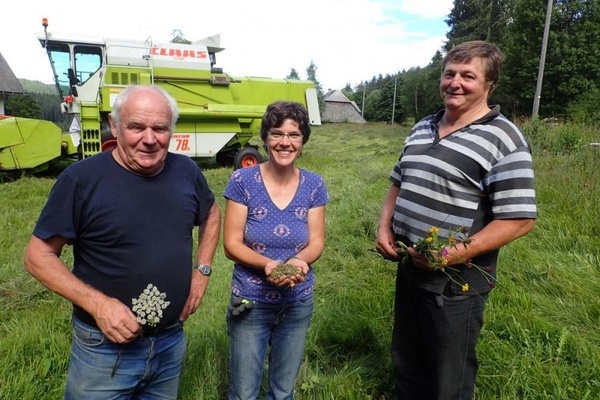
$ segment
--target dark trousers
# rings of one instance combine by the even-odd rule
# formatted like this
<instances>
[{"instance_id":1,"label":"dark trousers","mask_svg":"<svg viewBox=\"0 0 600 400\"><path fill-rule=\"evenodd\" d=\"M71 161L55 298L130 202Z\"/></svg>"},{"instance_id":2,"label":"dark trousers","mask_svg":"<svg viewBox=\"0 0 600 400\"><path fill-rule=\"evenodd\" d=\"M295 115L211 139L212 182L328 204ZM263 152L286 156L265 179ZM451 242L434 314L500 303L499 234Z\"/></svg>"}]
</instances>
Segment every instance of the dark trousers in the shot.
<instances>
[{"instance_id":1,"label":"dark trousers","mask_svg":"<svg viewBox=\"0 0 600 400\"><path fill-rule=\"evenodd\" d=\"M476 345L483 322L483 312L487 294L470 296L462 295L437 295L418 288L398 278L396 284L392 354L395 382L399 400L465 400L472 399L478 366L476 352Z\"/></svg>"}]
</instances>

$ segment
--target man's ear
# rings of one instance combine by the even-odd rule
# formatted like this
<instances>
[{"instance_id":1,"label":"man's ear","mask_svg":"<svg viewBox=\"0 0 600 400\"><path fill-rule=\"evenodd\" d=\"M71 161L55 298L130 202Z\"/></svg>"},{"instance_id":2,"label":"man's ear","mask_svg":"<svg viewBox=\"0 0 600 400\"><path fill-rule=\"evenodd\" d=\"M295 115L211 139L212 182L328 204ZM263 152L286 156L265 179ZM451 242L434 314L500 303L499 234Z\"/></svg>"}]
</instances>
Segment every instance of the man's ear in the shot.
<instances>
[{"instance_id":1,"label":"man's ear","mask_svg":"<svg viewBox=\"0 0 600 400\"><path fill-rule=\"evenodd\" d=\"M108 119L112 136L115 138L117 138L117 128L114 123L111 115L109 113L108 118Z\"/></svg>"},{"instance_id":2,"label":"man's ear","mask_svg":"<svg viewBox=\"0 0 600 400\"><path fill-rule=\"evenodd\" d=\"M496 87L495 83L489 82L489 91L487 97L489 99L493 93Z\"/></svg>"}]
</instances>

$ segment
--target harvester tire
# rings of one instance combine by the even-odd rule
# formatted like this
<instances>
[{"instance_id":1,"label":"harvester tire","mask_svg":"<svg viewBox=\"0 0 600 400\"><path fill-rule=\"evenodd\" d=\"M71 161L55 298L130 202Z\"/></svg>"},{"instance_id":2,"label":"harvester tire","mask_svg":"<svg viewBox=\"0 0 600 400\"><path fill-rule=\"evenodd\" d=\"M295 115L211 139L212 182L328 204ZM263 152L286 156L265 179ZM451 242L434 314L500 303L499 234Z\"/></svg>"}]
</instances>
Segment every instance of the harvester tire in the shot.
<instances>
[{"instance_id":1,"label":"harvester tire","mask_svg":"<svg viewBox=\"0 0 600 400\"><path fill-rule=\"evenodd\" d=\"M109 151L110 151L117 147L117 140L115 139L109 139L111 140L104 141L102 144L102 152Z\"/></svg>"},{"instance_id":2,"label":"harvester tire","mask_svg":"<svg viewBox=\"0 0 600 400\"><path fill-rule=\"evenodd\" d=\"M219 151L216 155L215 160L218 166L226 167L230 167L233 166L235 155L237 151L235 150L227 150L225 151Z\"/></svg>"},{"instance_id":3,"label":"harvester tire","mask_svg":"<svg viewBox=\"0 0 600 400\"><path fill-rule=\"evenodd\" d=\"M234 169L247 168L259 164L263 161L262 156L259 151L255 148L251 147L246 147L237 152L234 158Z\"/></svg>"}]
</instances>

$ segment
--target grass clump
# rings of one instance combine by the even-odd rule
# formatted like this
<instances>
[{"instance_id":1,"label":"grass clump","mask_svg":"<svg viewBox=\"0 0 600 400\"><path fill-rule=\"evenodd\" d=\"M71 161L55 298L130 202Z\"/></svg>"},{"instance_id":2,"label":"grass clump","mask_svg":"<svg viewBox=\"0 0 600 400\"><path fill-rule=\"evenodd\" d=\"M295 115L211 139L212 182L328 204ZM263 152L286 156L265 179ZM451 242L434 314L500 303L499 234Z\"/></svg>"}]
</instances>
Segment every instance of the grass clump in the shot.
<instances>
[{"instance_id":1,"label":"grass clump","mask_svg":"<svg viewBox=\"0 0 600 400\"><path fill-rule=\"evenodd\" d=\"M274 268L269 277L275 280L277 280L284 276L289 277L297 275L304 275L300 269L290 264L284 263L280 263L282 264L278 264L276 268Z\"/></svg>"}]
</instances>

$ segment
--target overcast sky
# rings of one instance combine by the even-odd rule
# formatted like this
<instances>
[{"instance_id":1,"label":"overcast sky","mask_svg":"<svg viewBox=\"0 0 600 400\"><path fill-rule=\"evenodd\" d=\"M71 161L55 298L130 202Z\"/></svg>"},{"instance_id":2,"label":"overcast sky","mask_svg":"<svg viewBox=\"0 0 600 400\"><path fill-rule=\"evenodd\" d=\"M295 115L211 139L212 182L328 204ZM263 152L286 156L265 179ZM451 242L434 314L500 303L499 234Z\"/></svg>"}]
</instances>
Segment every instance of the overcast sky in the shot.
<instances>
[{"instance_id":1,"label":"overcast sky","mask_svg":"<svg viewBox=\"0 0 600 400\"><path fill-rule=\"evenodd\" d=\"M3 8L0 26L0 52L18 78L53 83L51 70L44 50L37 39L37 35L43 33L42 18L47 16L49 23L48 31L57 34L140 40L151 38L154 43L168 42L175 30L181 31L187 39L193 41L217 34L221 34L221 46L226 49L217 54L217 63L225 72L235 76L259 76L284 79L293 67L304 80L307 68L312 60L317 67L316 77L325 89L341 89L347 82L353 86L376 75L393 74L404 69L427 65L434 54L443 44L448 27L444 22L453 4L453 0L304 0L300 1L272 0L166 1L104 0L96 3L49 0L18 0Z\"/></svg>"}]
</instances>

